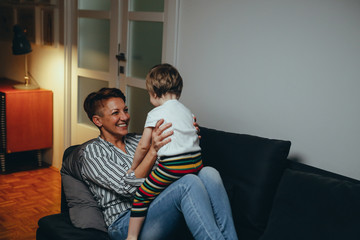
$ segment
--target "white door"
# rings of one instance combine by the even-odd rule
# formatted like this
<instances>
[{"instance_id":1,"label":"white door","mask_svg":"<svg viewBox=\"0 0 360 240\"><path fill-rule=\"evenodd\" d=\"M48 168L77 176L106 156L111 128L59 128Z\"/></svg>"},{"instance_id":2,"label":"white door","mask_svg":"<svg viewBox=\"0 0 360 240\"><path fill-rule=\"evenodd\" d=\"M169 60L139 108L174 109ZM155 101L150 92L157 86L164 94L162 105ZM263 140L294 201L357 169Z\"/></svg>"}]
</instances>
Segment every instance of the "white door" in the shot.
<instances>
[{"instance_id":1,"label":"white door","mask_svg":"<svg viewBox=\"0 0 360 240\"><path fill-rule=\"evenodd\" d=\"M118 50L117 48L118 42L119 4L117 0L77 0L73 7L76 9L74 13L73 32L73 46L75 46L72 50L71 85L71 145L82 143L99 135L99 131L95 125L89 120L83 108L83 104L84 100L89 93L96 91L103 87L116 87L118 75L117 61L115 57Z\"/></svg>"},{"instance_id":2,"label":"white door","mask_svg":"<svg viewBox=\"0 0 360 240\"><path fill-rule=\"evenodd\" d=\"M176 65L177 28L179 0L78 0L73 2L68 0L68 4L73 4L72 8L76 9L74 17L72 45L71 84L71 133L71 145L80 144L99 135L99 131L87 117L83 109L83 103L86 96L91 92L96 91L103 87L119 87L126 96L131 117L130 132L142 132L146 113L152 108L145 85L145 76L149 69L154 65L164 62Z\"/></svg>"},{"instance_id":3,"label":"white door","mask_svg":"<svg viewBox=\"0 0 360 240\"><path fill-rule=\"evenodd\" d=\"M122 2L122 22L121 27L122 31L119 57L120 73L120 88L125 94L127 98L127 103L131 117L129 132L142 132L147 112L153 108L149 100L149 96L146 90L145 81L146 75L150 68L157 64L165 62L176 65L175 57L176 55L176 40L178 16L178 0L129 0Z\"/></svg>"}]
</instances>

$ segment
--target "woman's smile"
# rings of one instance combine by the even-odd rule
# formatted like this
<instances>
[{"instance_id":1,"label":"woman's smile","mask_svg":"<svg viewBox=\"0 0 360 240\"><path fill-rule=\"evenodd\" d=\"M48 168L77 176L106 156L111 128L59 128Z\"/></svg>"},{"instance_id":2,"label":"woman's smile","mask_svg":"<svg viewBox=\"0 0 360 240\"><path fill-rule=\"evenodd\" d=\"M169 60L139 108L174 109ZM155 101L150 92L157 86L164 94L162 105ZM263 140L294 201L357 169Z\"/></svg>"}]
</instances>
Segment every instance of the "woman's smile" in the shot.
<instances>
[{"instance_id":1,"label":"woman's smile","mask_svg":"<svg viewBox=\"0 0 360 240\"><path fill-rule=\"evenodd\" d=\"M116 126L123 128L124 127L128 128L126 127L128 127L128 123L127 122L125 123L121 123Z\"/></svg>"}]
</instances>

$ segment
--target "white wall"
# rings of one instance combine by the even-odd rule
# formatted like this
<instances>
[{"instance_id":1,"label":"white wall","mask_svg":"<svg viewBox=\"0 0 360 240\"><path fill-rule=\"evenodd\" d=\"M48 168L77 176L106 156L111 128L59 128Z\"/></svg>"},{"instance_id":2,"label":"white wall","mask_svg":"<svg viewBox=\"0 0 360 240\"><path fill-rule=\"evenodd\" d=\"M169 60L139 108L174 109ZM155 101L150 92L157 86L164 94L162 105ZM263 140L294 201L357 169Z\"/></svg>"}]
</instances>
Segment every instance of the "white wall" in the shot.
<instances>
[{"instance_id":1,"label":"white wall","mask_svg":"<svg viewBox=\"0 0 360 240\"><path fill-rule=\"evenodd\" d=\"M33 59L30 69L35 77L41 81L39 83L42 88L53 90L53 147L52 152L48 152L45 158L54 167L60 170L61 166L64 149L64 50L63 46L53 47L40 47L35 45L33 48Z\"/></svg>"},{"instance_id":2,"label":"white wall","mask_svg":"<svg viewBox=\"0 0 360 240\"><path fill-rule=\"evenodd\" d=\"M181 100L190 107L197 117L200 125L227 131L256 135L265 137L290 140L292 144L290 156L310 165L355 178L360 179L360 96L359 92L360 88L360 1L355 0L194 0L181 0L180 5L179 41L177 65L184 79L184 88Z\"/></svg>"}]
</instances>

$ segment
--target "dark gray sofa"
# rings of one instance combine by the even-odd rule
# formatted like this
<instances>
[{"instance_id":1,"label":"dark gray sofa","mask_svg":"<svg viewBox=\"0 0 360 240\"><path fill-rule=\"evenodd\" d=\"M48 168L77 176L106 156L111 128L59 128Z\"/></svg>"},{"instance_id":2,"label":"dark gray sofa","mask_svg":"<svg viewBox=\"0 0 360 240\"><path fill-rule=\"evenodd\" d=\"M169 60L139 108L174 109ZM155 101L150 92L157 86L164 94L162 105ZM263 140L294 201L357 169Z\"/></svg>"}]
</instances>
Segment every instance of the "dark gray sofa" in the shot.
<instances>
[{"instance_id":1,"label":"dark gray sofa","mask_svg":"<svg viewBox=\"0 0 360 240\"><path fill-rule=\"evenodd\" d=\"M334 239L360 240L360 182L355 180L287 159L291 143L287 141L271 139L248 135L232 133L201 127L201 143L204 164L215 167L221 174L231 203L234 220L239 239L244 240L301 240L305 239L309 240ZM49 239L53 240L62 239L108 239L107 233L101 230L101 227L85 228L95 223L78 223L74 217L70 218L69 207L74 208L78 203L72 199L68 200L64 194L62 190L62 201L61 213L44 217L38 221L37 240ZM62 177L66 176L74 177L81 182L76 172L76 165L80 164L81 146L72 146L65 151L63 160ZM179 230L172 239L191 239L184 222L183 230ZM85 212L79 208L77 214L81 214ZM97 211L96 206L90 205ZM75 227L74 224L83 228Z\"/></svg>"}]
</instances>

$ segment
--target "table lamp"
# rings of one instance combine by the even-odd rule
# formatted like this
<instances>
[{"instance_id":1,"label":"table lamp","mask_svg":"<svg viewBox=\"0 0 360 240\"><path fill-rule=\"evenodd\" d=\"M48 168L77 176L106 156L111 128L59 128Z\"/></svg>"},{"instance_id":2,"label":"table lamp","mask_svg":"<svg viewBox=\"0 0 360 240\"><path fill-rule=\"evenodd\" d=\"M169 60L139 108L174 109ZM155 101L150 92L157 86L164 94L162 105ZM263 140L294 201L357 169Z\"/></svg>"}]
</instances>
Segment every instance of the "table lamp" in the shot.
<instances>
[{"instance_id":1,"label":"table lamp","mask_svg":"<svg viewBox=\"0 0 360 240\"><path fill-rule=\"evenodd\" d=\"M19 25L14 25L13 29L14 35L12 43L12 51L14 55L24 55L25 57L25 69L24 84L17 84L13 86L16 89L28 90L37 89L39 88L38 84L31 83L27 67L27 54L31 52L32 51L30 43L27 38L26 38L24 29Z\"/></svg>"}]
</instances>

